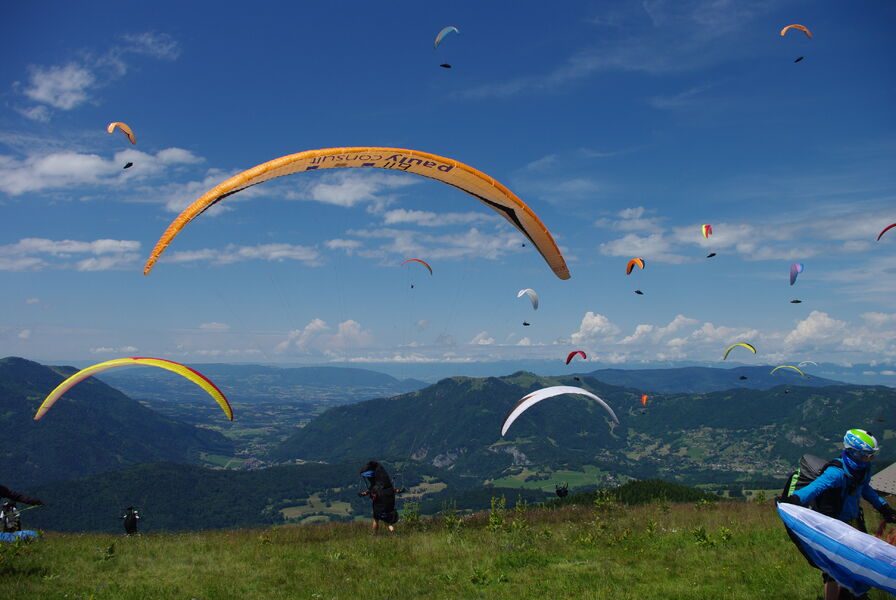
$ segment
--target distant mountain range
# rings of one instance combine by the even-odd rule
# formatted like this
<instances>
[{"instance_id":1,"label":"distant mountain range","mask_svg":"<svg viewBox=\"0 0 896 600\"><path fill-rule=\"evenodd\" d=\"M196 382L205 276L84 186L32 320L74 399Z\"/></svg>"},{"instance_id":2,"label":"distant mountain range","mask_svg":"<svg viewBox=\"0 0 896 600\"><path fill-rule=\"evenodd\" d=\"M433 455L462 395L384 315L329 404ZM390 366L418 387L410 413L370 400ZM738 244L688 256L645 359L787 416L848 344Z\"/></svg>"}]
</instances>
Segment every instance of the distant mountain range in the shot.
<instances>
[{"instance_id":1,"label":"distant mountain range","mask_svg":"<svg viewBox=\"0 0 896 600\"><path fill-rule=\"evenodd\" d=\"M834 385L823 387L784 385L765 390L737 389L699 393L651 393L646 410L640 404L642 390L610 385L590 376L542 377L523 372L505 377L479 379L455 377L410 394L334 408L319 416L273 451L272 458L341 461L371 456L428 464L450 470L460 475L489 481L519 476L520 484L531 476L549 478L551 472L597 467L601 472L640 478L656 477L693 484L711 482L720 484L775 479L791 469L802 453L835 454L846 428L863 427L876 431L884 439L893 433L892 407L896 401L896 390L885 387ZM516 422L506 438L500 437L500 426L506 413L528 392L551 385L582 385L611 404L622 422L612 429L604 412L596 404L579 396L548 399L528 411ZM667 372L658 377L655 373L641 378L658 387L676 385ZM699 370L705 388L715 385L714 378ZM885 447L885 460L896 452Z\"/></svg>"},{"instance_id":2,"label":"distant mountain range","mask_svg":"<svg viewBox=\"0 0 896 600\"><path fill-rule=\"evenodd\" d=\"M589 372L587 376L609 384L658 393L702 393L735 389L751 389L766 390L783 385L791 385L805 387L825 387L835 385L846 385L845 383L812 375L812 367L807 367L804 372L808 376L802 377L793 370L780 370L771 376L772 366L742 366L724 369L694 366L675 368L625 370L621 369L601 369Z\"/></svg>"},{"instance_id":3,"label":"distant mountain range","mask_svg":"<svg viewBox=\"0 0 896 600\"><path fill-rule=\"evenodd\" d=\"M196 462L201 452L228 454L232 452L233 444L219 433L194 427L162 416L96 379L88 379L71 390L38 422L32 421L35 411L44 398L66 377L76 370L71 367L50 367L20 358L9 357L0 359L0 475L4 484L14 488L46 482L68 479L142 463L163 461Z\"/></svg>"}]
</instances>

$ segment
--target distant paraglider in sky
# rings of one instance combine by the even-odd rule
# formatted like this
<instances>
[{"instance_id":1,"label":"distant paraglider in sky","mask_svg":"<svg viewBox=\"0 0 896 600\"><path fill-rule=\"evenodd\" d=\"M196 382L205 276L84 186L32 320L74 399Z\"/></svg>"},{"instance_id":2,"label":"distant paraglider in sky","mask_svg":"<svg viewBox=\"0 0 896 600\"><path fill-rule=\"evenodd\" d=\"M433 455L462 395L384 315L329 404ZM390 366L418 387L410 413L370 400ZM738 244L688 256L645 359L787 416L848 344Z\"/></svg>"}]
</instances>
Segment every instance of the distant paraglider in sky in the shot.
<instances>
[{"instance_id":1,"label":"distant paraglider in sky","mask_svg":"<svg viewBox=\"0 0 896 600\"><path fill-rule=\"evenodd\" d=\"M644 293L639 289L638 289L634 291L635 294L640 295L644 295Z\"/></svg>"},{"instance_id":2,"label":"distant paraglider in sky","mask_svg":"<svg viewBox=\"0 0 896 600\"><path fill-rule=\"evenodd\" d=\"M895 227L896 227L896 223L892 223L884 228L879 234L877 237L877 241L880 241L881 237L887 232Z\"/></svg>"},{"instance_id":3,"label":"distant paraglider in sky","mask_svg":"<svg viewBox=\"0 0 896 600\"><path fill-rule=\"evenodd\" d=\"M818 368L818 364L814 361L800 361L797 366L801 368L805 367L805 366L810 364Z\"/></svg>"},{"instance_id":4,"label":"distant paraglider in sky","mask_svg":"<svg viewBox=\"0 0 896 600\"><path fill-rule=\"evenodd\" d=\"M717 254L715 252L711 252L705 257L708 258L712 258L716 256Z\"/></svg>"},{"instance_id":5,"label":"distant paraglider in sky","mask_svg":"<svg viewBox=\"0 0 896 600\"><path fill-rule=\"evenodd\" d=\"M215 400L227 416L229 420L233 421L233 412L228 400L220 389L210 380L200 373L182 364L164 359L147 357L127 357L102 362L81 370L70 376L60 383L46 398L39 407L34 417L35 421L40 420L53 405L65 394L75 386L87 378L105 371L118 368L133 366L150 366L160 368L177 374L189 380L201 388Z\"/></svg>"},{"instance_id":6,"label":"distant paraglider in sky","mask_svg":"<svg viewBox=\"0 0 896 600\"><path fill-rule=\"evenodd\" d=\"M800 24L790 24L781 29L780 36L784 37L790 30L798 30L803 32L810 40L813 36L812 32L805 26Z\"/></svg>"},{"instance_id":7,"label":"distant paraglider in sky","mask_svg":"<svg viewBox=\"0 0 896 600\"><path fill-rule=\"evenodd\" d=\"M443 63L439 65L442 68L447 69L451 69L452 67L452 65L448 63Z\"/></svg>"},{"instance_id":8,"label":"distant paraglider in sky","mask_svg":"<svg viewBox=\"0 0 896 600\"><path fill-rule=\"evenodd\" d=\"M739 380L747 380L748 378L747 376L743 375L742 374L739 378Z\"/></svg>"},{"instance_id":9,"label":"distant paraglider in sky","mask_svg":"<svg viewBox=\"0 0 896 600\"><path fill-rule=\"evenodd\" d=\"M805 59L804 58L802 55L794 60L794 63L798 63Z\"/></svg>"},{"instance_id":10,"label":"distant paraglider in sky","mask_svg":"<svg viewBox=\"0 0 896 600\"><path fill-rule=\"evenodd\" d=\"M539 296L532 288L526 288L519 291L517 295L517 299L523 297L524 295L528 297L534 310L537 310L539 306Z\"/></svg>"},{"instance_id":11,"label":"distant paraglider in sky","mask_svg":"<svg viewBox=\"0 0 896 600\"><path fill-rule=\"evenodd\" d=\"M710 224L703 224L701 228L702 233L703 237L707 239L711 236L713 232L712 225Z\"/></svg>"},{"instance_id":12,"label":"distant paraglider in sky","mask_svg":"<svg viewBox=\"0 0 896 600\"><path fill-rule=\"evenodd\" d=\"M571 352L570 352L566 358L565 363L567 365L571 364L570 363L576 355L580 355L583 360L588 360L585 352L581 350L576 350Z\"/></svg>"},{"instance_id":13,"label":"distant paraglider in sky","mask_svg":"<svg viewBox=\"0 0 896 600\"><path fill-rule=\"evenodd\" d=\"M447 26L440 30L435 38L434 43L434 49L437 49L447 35L451 33L459 34L460 33L458 28L454 26ZM476 37L474 31L474 38Z\"/></svg>"},{"instance_id":14,"label":"distant paraglider in sky","mask_svg":"<svg viewBox=\"0 0 896 600\"><path fill-rule=\"evenodd\" d=\"M726 360L730 352L734 349L738 347L742 347L748 350L754 354L756 354L756 348L752 345L746 342L737 342L727 347L725 351L723 356L723 360Z\"/></svg>"},{"instance_id":15,"label":"distant paraglider in sky","mask_svg":"<svg viewBox=\"0 0 896 600\"><path fill-rule=\"evenodd\" d=\"M531 325L529 322L524 321L522 324L523 326L527 327Z\"/></svg>"},{"instance_id":16,"label":"distant paraglider in sky","mask_svg":"<svg viewBox=\"0 0 896 600\"><path fill-rule=\"evenodd\" d=\"M417 258L410 258L405 260L400 264L403 266L409 263L417 263L423 265L429 272L431 276L433 273L432 267L425 261L421 259Z\"/></svg>"},{"instance_id":17,"label":"distant paraglider in sky","mask_svg":"<svg viewBox=\"0 0 896 600\"><path fill-rule=\"evenodd\" d=\"M523 201L507 188L486 174L452 159L421 151L382 147L348 147L306 151L281 157L261 164L235 175L213 187L188 206L173 220L157 242L144 266L144 275L148 275L166 249L187 224L220 201L247 188L280 177L310 171L341 168L372 168L411 173L437 180L467 192L502 216L533 243L558 278L567 280L570 275L564 259L550 232L533 211Z\"/></svg>"},{"instance_id":18,"label":"distant paraglider in sky","mask_svg":"<svg viewBox=\"0 0 896 600\"><path fill-rule=\"evenodd\" d=\"M646 407L648 403L649 398L647 394L642 394L641 399L641 403L642 407Z\"/></svg>"},{"instance_id":19,"label":"distant paraglider in sky","mask_svg":"<svg viewBox=\"0 0 896 600\"><path fill-rule=\"evenodd\" d=\"M128 169L133 166L133 164L132 162L128 162L124 165L123 169Z\"/></svg>"},{"instance_id":20,"label":"distant paraglider in sky","mask_svg":"<svg viewBox=\"0 0 896 600\"><path fill-rule=\"evenodd\" d=\"M802 303L802 300L798 299L793 299L789 302L792 304L798 304Z\"/></svg>"},{"instance_id":21,"label":"distant paraglider in sky","mask_svg":"<svg viewBox=\"0 0 896 600\"><path fill-rule=\"evenodd\" d=\"M645 262L642 258L636 257L629 260L626 266L626 274L630 275L636 266L643 270L645 267Z\"/></svg>"},{"instance_id":22,"label":"distant paraglider in sky","mask_svg":"<svg viewBox=\"0 0 896 600\"><path fill-rule=\"evenodd\" d=\"M799 274L803 272L805 266L801 263L793 263L790 267L790 285L793 286L796 281Z\"/></svg>"},{"instance_id":23,"label":"distant paraglider in sky","mask_svg":"<svg viewBox=\"0 0 896 600\"><path fill-rule=\"evenodd\" d=\"M129 140L132 145L136 145L136 139L135 135L130 127L126 123L120 122L111 122L107 127L107 133L112 134L117 129L121 131Z\"/></svg>"},{"instance_id":24,"label":"distant paraglider in sky","mask_svg":"<svg viewBox=\"0 0 896 600\"><path fill-rule=\"evenodd\" d=\"M568 394L585 396L595 401L607 412L614 423L618 424L619 421L614 412L602 399L585 389L571 386L555 386L541 389L524 396L510 412L505 419L502 425L501 433L502 438L516 419L527 410L536 404L546 399Z\"/></svg>"},{"instance_id":25,"label":"distant paraglider in sky","mask_svg":"<svg viewBox=\"0 0 896 600\"><path fill-rule=\"evenodd\" d=\"M778 365L769 373L773 376L776 371L784 369L793 370L801 376L806 377L805 373L801 369L796 366L790 365Z\"/></svg>"}]
</instances>

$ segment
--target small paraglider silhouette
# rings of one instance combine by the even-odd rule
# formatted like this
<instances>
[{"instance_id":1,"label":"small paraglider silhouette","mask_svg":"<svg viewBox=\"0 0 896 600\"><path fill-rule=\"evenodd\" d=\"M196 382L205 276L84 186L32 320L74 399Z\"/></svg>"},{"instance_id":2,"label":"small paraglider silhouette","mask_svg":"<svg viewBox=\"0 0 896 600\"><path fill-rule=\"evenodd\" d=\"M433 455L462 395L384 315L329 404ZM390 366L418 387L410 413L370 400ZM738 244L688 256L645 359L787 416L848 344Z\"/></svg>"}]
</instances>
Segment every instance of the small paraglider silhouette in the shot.
<instances>
[{"instance_id":1,"label":"small paraglider silhouette","mask_svg":"<svg viewBox=\"0 0 896 600\"><path fill-rule=\"evenodd\" d=\"M443 63L439 65L442 68L447 69L451 69L452 67L453 66L447 63Z\"/></svg>"},{"instance_id":2,"label":"small paraglider silhouette","mask_svg":"<svg viewBox=\"0 0 896 600\"><path fill-rule=\"evenodd\" d=\"M802 55L794 60L794 63L798 63L802 61L804 58Z\"/></svg>"},{"instance_id":3,"label":"small paraglider silhouette","mask_svg":"<svg viewBox=\"0 0 896 600\"><path fill-rule=\"evenodd\" d=\"M635 290L634 293L638 295L644 295L644 293L640 290Z\"/></svg>"},{"instance_id":4,"label":"small paraglider silhouette","mask_svg":"<svg viewBox=\"0 0 896 600\"><path fill-rule=\"evenodd\" d=\"M790 392L790 390L789 389L785 389L784 392L785 394L789 394Z\"/></svg>"},{"instance_id":5,"label":"small paraglider silhouette","mask_svg":"<svg viewBox=\"0 0 896 600\"><path fill-rule=\"evenodd\" d=\"M565 498L568 494L568 483L564 483L563 485L555 485L555 491L556 495L560 498Z\"/></svg>"},{"instance_id":6,"label":"small paraglider silhouette","mask_svg":"<svg viewBox=\"0 0 896 600\"><path fill-rule=\"evenodd\" d=\"M798 299L794 299L789 302L792 304L798 304L802 303L802 301Z\"/></svg>"},{"instance_id":7,"label":"small paraglider silhouette","mask_svg":"<svg viewBox=\"0 0 896 600\"><path fill-rule=\"evenodd\" d=\"M711 258L716 256L717 254L715 252L711 252L705 257L707 258Z\"/></svg>"},{"instance_id":8,"label":"small paraglider silhouette","mask_svg":"<svg viewBox=\"0 0 896 600\"><path fill-rule=\"evenodd\" d=\"M575 377L574 378L575 381L581 382L581 379L577 376Z\"/></svg>"},{"instance_id":9,"label":"small paraglider silhouette","mask_svg":"<svg viewBox=\"0 0 896 600\"><path fill-rule=\"evenodd\" d=\"M746 380L748 379L747 376L743 375L742 374L739 378L739 380Z\"/></svg>"},{"instance_id":10,"label":"small paraglider silhouette","mask_svg":"<svg viewBox=\"0 0 896 600\"><path fill-rule=\"evenodd\" d=\"M524 321L522 324L522 325L527 327L531 325L529 322Z\"/></svg>"},{"instance_id":11,"label":"small paraglider silhouette","mask_svg":"<svg viewBox=\"0 0 896 600\"><path fill-rule=\"evenodd\" d=\"M133 166L133 164L132 162L128 162L124 165L123 169L127 169Z\"/></svg>"}]
</instances>

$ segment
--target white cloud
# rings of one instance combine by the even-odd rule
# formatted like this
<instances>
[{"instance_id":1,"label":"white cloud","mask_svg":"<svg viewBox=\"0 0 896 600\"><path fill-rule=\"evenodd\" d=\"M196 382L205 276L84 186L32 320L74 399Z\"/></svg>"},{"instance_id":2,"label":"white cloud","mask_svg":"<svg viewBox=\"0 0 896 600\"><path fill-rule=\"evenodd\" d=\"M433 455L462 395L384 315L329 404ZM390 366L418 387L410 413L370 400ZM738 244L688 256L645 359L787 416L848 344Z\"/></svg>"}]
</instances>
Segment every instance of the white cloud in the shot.
<instances>
[{"instance_id":1,"label":"white cloud","mask_svg":"<svg viewBox=\"0 0 896 600\"><path fill-rule=\"evenodd\" d=\"M531 346L532 344L531 340L527 337L523 337L518 341L516 345L519 346Z\"/></svg>"},{"instance_id":2,"label":"white cloud","mask_svg":"<svg viewBox=\"0 0 896 600\"><path fill-rule=\"evenodd\" d=\"M286 199L313 201L344 207L351 207L361 203L370 203L377 213L392 200L391 193L418 183L415 179L387 173L367 172L357 172L350 170L323 174L318 180L310 182L298 182L299 188L285 193Z\"/></svg>"},{"instance_id":3,"label":"white cloud","mask_svg":"<svg viewBox=\"0 0 896 600\"><path fill-rule=\"evenodd\" d=\"M51 114L50 110L45 106L40 105L32 107L16 109L18 113L31 120L45 123L50 121Z\"/></svg>"},{"instance_id":4,"label":"white cloud","mask_svg":"<svg viewBox=\"0 0 896 600\"><path fill-rule=\"evenodd\" d=\"M413 230L390 228L351 230L348 234L367 239L382 239L386 241L377 247L358 252L363 257L389 260L402 256L425 256L429 259L437 260L470 258L495 260L514 252L519 252L524 238L516 231L500 223L491 233L485 233L474 227L459 233L437 235Z\"/></svg>"},{"instance_id":5,"label":"white cloud","mask_svg":"<svg viewBox=\"0 0 896 600\"><path fill-rule=\"evenodd\" d=\"M174 252L163 256L160 260L166 262L177 263L200 262L209 262L220 265L230 264L252 260L273 261L277 262L290 261L295 261L303 263L307 266L319 266L321 263L319 251L312 247L280 243L274 243L251 246L239 246L232 244L220 249L203 249Z\"/></svg>"},{"instance_id":6,"label":"white cloud","mask_svg":"<svg viewBox=\"0 0 896 600\"><path fill-rule=\"evenodd\" d=\"M616 325L612 324L606 316L588 310L584 316L578 330L570 335L572 342L577 344L585 342L589 342L606 340L619 333L619 329Z\"/></svg>"},{"instance_id":7,"label":"white cloud","mask_svg":"<svg viewBox=\"0 0 896 600\"><path fill-rule=\"evenodd\" d=\"M96 78L90 70L85 67L72 63L62 66L53 66L47 67L33 66L29 67L29 82L23 93L33 101L63 110L70 110L83 103L88 99L87 91L95 82Z\"/></svg>"},{"instance_id":8,"label":"white cloud","mask_svg":"<svg viewBox=\"0 0 896 600\"><path fill-rule=\"evenodd\" d=\"M140 242L128 240L119 240L103 239L92 241L60 240L51 240L43 238L25 238L14 244L0 246L0 271L17 271L38 270L50 267L83 271L98 271L124 268L132 265L139 257ZM78 259L74 262L69 261L85 254L90 256Z\"/></svg>"},{"instance_id":9,"label":"white cloud","mask_svg":"<svg viewBox=\"0 0 896 600\"><path fill-rule=\"evenodd\" d=\"M793 331L786 336L784 341L785 345L791 347L795 346L808 347L823 345L835 340L841 341L847 330L847 323L830 317L827 313L813 310L807 318L799 322Z\"/></svg>"},{"instance_id":10,"label":"white cloud","mask_svg":"<svg viewBox=\"0 0 896 600\"><path fill-rule=\"evenodd\" d=\"M207 322L199 325L199 329L204 331L215 332L225 332L230 330L230 326L228 324L220 322Z\"/></svg>"},{"instance_id":11,"label":"white cloud","mask_svg":"<svg viewBox=\"0 0 896 600\"><path fill-rule=\"evenodd\" d=\"M143 32L144 33L128 34L121 36L126 44L119 50L122 52L148 56L159 59L168 60L174 60L178 58L180 54L180 47L177 41L171 36L165 33Z\"/></svg>"},{"instance_id":12,"label":"white cloud","mask_svg":"<svg viewBox=\"0 0 896 600\"><path fill-rule=\"evenodd\" d=\"M130 345L118 347L106 347L104 346L91 348L90 351L93 354L106 354L125 355L132 354L138 351L137 347Z\"/></svg>"},{"instance_id":13,"label":"white cloud","mask_svg":"<svg viewBox=\"0 0 896 600\"><path fill-rule=\"evenodd\" d=\"M487 331L482 331L477 334L470 340L469 344L474 345L492 345L495 343L495 339L489 336Z\"/></svg>"},{"instance_id":14,"label":"white cloud","mask_svg":"<svg viewBox=\"0 0 896 600\"><path fill-rule=\"evenodd\" d=\"M386 211L383 215L383 221L385 225L408 224L413 224L426 227L436 227L471 224L484 221L490 218L489 215L478 213L438 213L427 211L400 209Z\"/></svg>"},{"instance_id":15,"label":"white cloud","mask_svg":"<svg viewBox=\"0 0 896 600\"><path fill-rule=\"evenodd\" d=\"M21 94L38 105L16 109L28 119L47 122L51 117L50 108L68 111L84 104L92 99L92 94L101 87L125 75L128 70L128 55L144 56L164 60L175 60L179 54L179 45L170 35L145 32L123 36L123 44L115 45L102 54L81 53L79 58L63 65L29 65L28 70L28 81L24 85L17 82L13 87L21 90Z\"/></svg>"},{"instance_id":16,"label":"white cloud","mask_svg":"<svg viewBox=\"0 0 896 600\"><path fill-rule=\"evenodd\" d=\"M28 340L31 336L31 330L29 329L22 329L17 335L18 339L23 340Z\"/></svg>"},{"instance_id":17,"label":"white cloud","mask_svg":"<svg viewBox=\"0 0 896 600\"><path fill-rule=\"evenodd\" d=\"M29 305L34 305L40 303L40 299L36 297L31 297L27 299L26 298L25 303Z\"/></svg>"},{"instance_id":18,"label":"white cloud","mask_svg":"<svg viewBox=\"0 0 896 600\"><path fill-rule=\"evenodd\" d=\"M163 174L167 168L183 164L193 164L202 160L186 150L175 148L167 148L154 155L131 149L119 151L109 160L95 154L88 154L71 151L59 151L29 155L22 159L7 155L0 155L0 192L15 196L31 192L87 186L121 187L125 184ZM121 168L127 162L133 162L135 167L126 171Z\"/></svg>"},{"instance_id":19,"label":"white cloud","mask_svg":"<svg viewBox=\"0 0 896 600\"><path fill-rule=\"evenodd\" d=\"M600 252L606 255L629 257L636 256L643 257L648 263L653 261L676 264L681 264L689 259L672 251L672 243L661 233L654 233L643 236L631 233L621 238L600 244Z\"/></svg>"},{"instance_id":20,"label":"white cloud","mask_svg":"<svg viewBox=\"0 0 896 600\"><path fill-rule=\"evenodd\" d=\"M336 250L343 250L347 255L351 255L363 245L359 240L343 239L336 238L326 241L324 245L329 249Z\"/></svg>"},{"instance_id":21,"label":"white cloud","mask_svg":"<svg viewBox=\"0 0 896 600\"><path fill-rule=\"evenodd\" d=\"M374 340L373 334L369 331L364 329L358 322L351 319L338 323L336 333L330 333L331 329L323 319L314 318L303 329L290 331L285 339L278 344L275 349L277 353L284 353L291 349L295 349L302 353L322 353L329 356L339 355L350 349L359 350L370 346Z\"/></svg>"}]
</instances>

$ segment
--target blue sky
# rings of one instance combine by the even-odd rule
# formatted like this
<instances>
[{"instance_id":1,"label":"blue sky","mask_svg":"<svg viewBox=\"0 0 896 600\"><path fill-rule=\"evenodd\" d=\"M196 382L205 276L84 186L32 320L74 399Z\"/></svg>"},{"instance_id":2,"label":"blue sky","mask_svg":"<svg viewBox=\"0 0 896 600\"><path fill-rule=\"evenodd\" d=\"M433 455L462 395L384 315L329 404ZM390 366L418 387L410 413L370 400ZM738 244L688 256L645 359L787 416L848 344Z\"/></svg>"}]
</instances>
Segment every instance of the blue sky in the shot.
<instances>
[{"instance_id":1,"label":"blue sky","mask_svg":"<svg viewBox=\"0 0 896 600\"><path fill-rule=\"evenodd\" d=\"M878 231L896 220L896 84L894 73L896 6L886 3L652 1L571 3L560 8L533 2L422 3L264 4L247 11L200 3L21 3L4 9L0 33L0 278L0 352L46 361L79 361L137 354L190 361L325 362L460 362L564 357L573 348L585 349L596 362L631 366L675 360L713 361L731 341L750 340L761 353L744 362L872 362L891 375L896 353L896 233L875 242ZM149 278L141 274L143 260L177 212L224 178L267 160L300 150L351 145L397 146L433 152L468 163L503 182L531 206L553 233L569 263L572 279L561 282L516 231L486 207L456 189L410 175L348 170L283 178L228 198L185 228ZM116 119L133 126L138 145L104 131ZM538 290L542 304L536 313L516 292L525 286ZM461 30L433 51L432 38L449 23ZM782 39L777 31L793 21L809 26L815 38L794 31ZM399 263L411 255L430 261L435 275ZM633 255L645 258L647 269L625 276L625 264ZM796 286L788 286L789 264L806 264ZM715 228L709 241L699 235L702 222Z\"/></svg>"}]
</instances>

